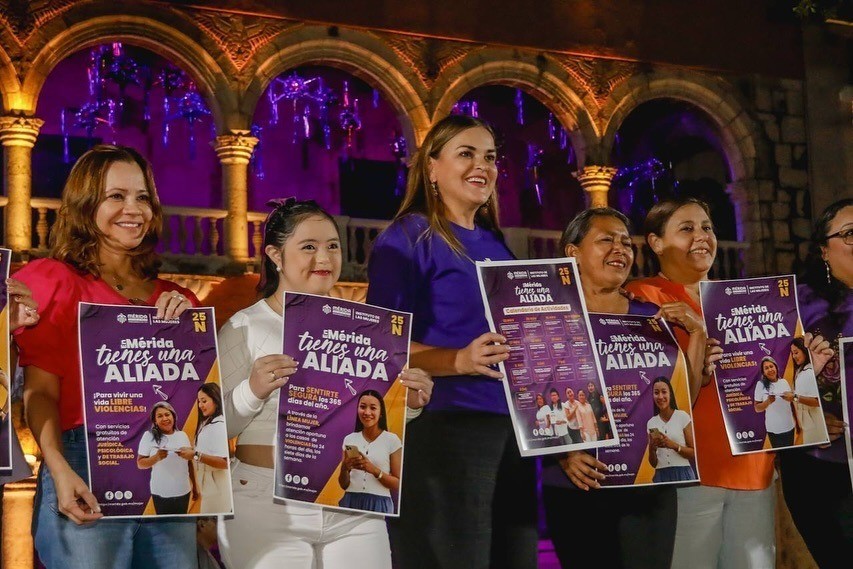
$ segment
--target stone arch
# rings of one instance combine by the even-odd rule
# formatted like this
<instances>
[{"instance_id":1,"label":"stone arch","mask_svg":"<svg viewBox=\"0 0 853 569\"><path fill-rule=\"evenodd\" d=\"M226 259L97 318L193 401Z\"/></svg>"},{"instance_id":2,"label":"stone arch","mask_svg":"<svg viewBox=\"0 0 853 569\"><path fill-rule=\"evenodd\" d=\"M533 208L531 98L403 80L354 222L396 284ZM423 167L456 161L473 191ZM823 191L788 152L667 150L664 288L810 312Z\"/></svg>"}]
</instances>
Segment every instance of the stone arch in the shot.
<instances>
[{"instance_id":1,"label":"stone arch","mask_svg":"<svg viewBox=\"0 0 853 569\"><path fill-rule=\"evenodd\" d=\"M340 29L333 37L325 27L300 28L296 32L286 31L271 44L282 46L275 50L265 50L257 55L259 64L244 93L240 107L241 115L250 122L259 100L271 81L281 73L301 65L327 65L349 72L382 92L397 111L404 134L411 149L417 148L430 127L429 117L423 102L422 94L408 73L401 72L407 67L381 39L362 32Z\"/></svg>"},{"instance_id":2,"label":"stone arch","mask_svg":"<svg viewBox=\"0 0 853 569\"><path fill-rule=\"evenodd\" d=\"M598 130L584 101L571 86L571 80L544 56L525 55L509 50L488 49L472 53L456 64L447 68L438 79L432 89L437 99L433 113L433 122L449 114L454 104L468 92L477 87L493 84L519 87L549 108L560 123L569 133L580 166L586 163L589 148L596 146L598 139Z\"/></svg>"},{"instance_id":3,"label":"stone arch","mask_svg":"<svg viewBox=\"0 0 853 569\"><path fill-rule=\"evenodd\" d=\"M37 53L23 83L21 99L26 111L35 112L40 92L48 75L59 62L81 49L110 41L124 41L150 50L174 62L190 75L210 108L217 130L221 131L225 126L222 108L227 105L227 99L234 97L227 78L211 55L189 37L174 27L147 16L123 15L120 19L113 15L102 15L69 26L52 37ZM220 103L220 98L226 99L226 104Z\"/></svg>"},{"instance_id":4,"label":"stone arch","mask_svg":"<svg viewBox=\"0 0 853 569\"><path fill-rule=\"evenodd\" d=\"M769 177L763 170L771 164L771 151L762 129L748 113L732 85L719 78L690 71L655 71L634 76L615 89L602 108L604 130L600 147L600 160L609 161L617 132L630 113L643 103L657 99L675 99L690 103L708 115L718 127L723 150L730 170L731 182L726 189L730 196L736 212L738 239L747 240L747 212L755 201L746 190L755 180Z\"/></svg>"},{"instance_id":5,"label":"stone arch","mask_svg":"<svg viewBox=\"0 0 853 569\"><path fill-rule=\"evenodd\" d=\"M16 70L11 60L5 50L0 47L0 93L2 97L2 102L4 114L16 111L26 111L21 102L21 86L18 79Z\"/></svg>"}]
</instances>

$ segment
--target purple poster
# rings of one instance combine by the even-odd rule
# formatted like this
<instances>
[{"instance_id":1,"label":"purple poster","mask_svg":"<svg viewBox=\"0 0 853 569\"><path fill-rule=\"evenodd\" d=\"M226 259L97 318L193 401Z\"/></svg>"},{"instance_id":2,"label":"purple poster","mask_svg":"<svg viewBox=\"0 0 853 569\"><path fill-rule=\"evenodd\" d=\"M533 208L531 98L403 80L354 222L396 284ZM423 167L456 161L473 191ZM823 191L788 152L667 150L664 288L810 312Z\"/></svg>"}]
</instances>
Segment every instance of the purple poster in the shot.
<instances>
[{"instance_id":1,"label":"purple poster","mask_svg":"<svg viewBox=\"0 0 853 569\"><path fill-rule=\"evenodd\" d=\"M716 366L715 381L732 453L736 455L800 446L823 444L828 442L816 380L808 352L802 345L802 327L799 316L795 277L791 275L740 280L720 281L703 281L700 285L701 302L708 336L719 341L723 349L723 356Z\"/></svg>"},{"instance_id":2,"label":"purple poster","mask_svg":"<svg viewBox=\"0 0 853 569\"><path fill-rule=\"evenodd\" d=\"M620 443L618 447L610 447L597 450L598 459L607 465L607 476L602 486L625 486L695 482L699 480L695 456L691 403L685 359L664 320L642 316L590 313L589 317L611 404L614 420Z\"/></svg>"},{"instance_id":3,"label":"purple poster","mask_svg":"<svg viewBox=\"0 0 853 569\"><path fill-rule=\"evenodd\" d=\"M0 284L0 337L6 338L4 342L0 343L0 475L9 475L12 470L12 430L10 409L11 405L11 387L12 373L10 365L9 340L9 322L8 299L6 281L9 275L11 253L10 249L0 248L0 276L2 280Z\"/></svg>"},{"instance_id":4,"label":"purple poster","mask_svg":"<svg viewBox=\"0 0 853 569\"><path fill-rule=\"evenodd\" d=\"M844 431L844 436L851 479L851 484L853 484L853 441L851 441L851 435L850 426L853 419L853 379L853 338L839 338L839 360L841 367L841 380L840 385L841 389L842 403L843 419L847 426Z\"/></svg>"},{"instance_id":5,"label":"purple poster","mask_svg":"<svg viewBox=\"0 0 853 569\"><path fill-rule=\"evenodd\" d=\"M299 365L280 395L276 438L275 497L328 507L398 516L400 511L399 495L401 482L405 417L406 389L396 378L408 363L411 314L330 297L286 292L284 297L283 352L295 358Z\"/></svg>"},{"instance_id":6,"label":"purple poster","mask_svg":"<svg viewBox=\"0 0 853 569\"><path fill-rule=\"evenodd\" d=\"M179 319L167 320L157 319L154 307L79 303L79 337L90 486L106 517L173 516L227 514L232 512L228 443L222 407L214 313L212 308L190 308Z\"/></svg>"},{"instance_id":7,"label":"purple poster","mask_svg":"<svg viewBox=\"0 0 853 569\"><path fill-rule=\"evenodd\" d=\"M481 292L491 330L505 336L510 349L510 357L499 366L505 378L503 382L519 448L523 456L552 454L574 450L618 445L617 434L607 427L613 424L611 407L603 383L574 259L477 262ZM579 425L567 415L568 405L573 406L575 402L566 400L568 390L578 399L587 399L586 405L593 408L594 423Z\"/></svg>"}]
</instances>

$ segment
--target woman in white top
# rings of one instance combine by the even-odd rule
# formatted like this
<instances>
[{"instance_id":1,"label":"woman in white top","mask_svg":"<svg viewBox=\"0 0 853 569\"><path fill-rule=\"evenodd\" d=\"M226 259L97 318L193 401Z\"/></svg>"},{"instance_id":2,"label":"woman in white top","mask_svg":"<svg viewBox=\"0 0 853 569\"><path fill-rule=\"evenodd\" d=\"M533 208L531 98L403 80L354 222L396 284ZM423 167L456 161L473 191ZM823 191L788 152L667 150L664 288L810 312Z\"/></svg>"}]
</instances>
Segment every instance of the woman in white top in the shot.
<instances>
[{"instance_id":1,"label":"woman in white top","mask_svg":"<svg viewBox=\"0 0 853 569\"><path fill-rule=\"evenodd\" d=\"M662 376L655 379L653 384L654 414L647 423L648 436L648 456L650 464L655 468L654 482L696 481L696 476L690 461L695 458L693 435L690 415L686 412L678 409L669 379Z\"/></svg>"},{"instance_id":2,"label":"woman in white top","mask_svg":"<svg viewBox=\"0 0 853 569\"><path fill-rule=\"evenodd\" d=\"M549 394L551 402L549 406L550 412L548 420L549 426L553 428L555 436L562 439L562 444L566 445L570 444L568 425L567 414L560 400L559 393L556 388L551 388Z\"/></svg>"},{"instance_id":3,"label":"woman in white top","mask_svg":"<svg viewBox=\"0 0 853 569\"><path fill-rule=\"evenodd\" d=\"M553 430L549 424L550 407L545 402L544 394L537 393L535 398L537 409L535 424L536 428L533 436L539 436L548 437L553 436Z\"/></svg>"},{"instance_id":4,"label":"woman in white top","mask_svg":"<svg viewBox=\"0 0 853 569\"><path fill-rule=\"evenodd\" d=\"M225 394L224 407L230 437L238 437L232 476L235 516L219 524L219 544L223 560L229 569L343 567L350 569L383 569L391 567L390 548L384 519L378 516L328 510L307 504L273 502L274 441L279 392L298 367L291 357L282 354L282 299L284 290L327 296L340 277L341 263L340 235L334 219L313 201L300 201L290 198L269 203L275 207L266 220L264 232L264 263L259 289L262 299L231 317L219 332L220 363ZM423 371L411 369L403 372L400 380L409 388L407 406L419 409L429 402L433 382Z\"/></svg>"},{"instance_id":5,"label":"woman in white top","mask_svg":"<svg viewBox=\"0 0 853 569\"><path fill-rule=\"evenodd\" d=\"M395 511L391 493L399 491L399 482L402 458L402 443L397 435L388 431L384 400L381 394L374 390L365 390L359 395L355 428L354 432L346 436L343 443L343 454L339 477L339 483L346 492L339 503L340 507L391 514Z\"/></svg>"},{"instance_id":6,"label":"woman in white top","mask_svg":"<svg viewBox=\"0 0 853 569\"><path fill-rule=\"evenodd\" d=\"M197 490L193 462L185 460L178 454L179 449L190 446L190 440L183 431L176 429L177 421L176 413L172 405L165 401L160 401L153 406L150 413L151 429L143 434L138 448L137 465L139 469L151 469L150 490L156 515L178 515L187 513L191 494L197 499Z\"/></svg>"},{"instance_id":7,"label":"woman in white top","mask_svg":"<svg viewBox=\"0 0 853 569\"><path fill-rule=\"evenodd\" d=\"M219 514L232 512L229 488L230 484L228 467L229 450L223 412L221 389L217 383L204 383L199 389L197 395L197 406L198 418L194 448L181 448L181 456L196 463L196 475L201 496L200 513L209 514Z\"/></svg>"},{"instance_id":8,"label":"woman in white top","mask_svg":"<svg viewBox=\"0 0 853 569\"><path fill-rule=\"evenodd\" d=\"M754 408L756 412L764 412L766 431L772 448L783 448L793 446L795 433L795 422L791 403L794 401L794 394L787 380L779 375L778 365L772 357L766 356L760 362L760 379L756 384L754 399Z\"/></svg>"},{"instance_id":9,"label":"woman in white top","mask_svg":"<svg viewBox=\"0 0 853 569\"><path fill-rule=\"evenodd\" d=\"M581 426L577 414L578 406L578 402L575 398L575 394L572 388L566 388L565 392L566 400L563 405L565 410L567 421L568 431L569 437L572 443L579 443L583 442L581 431Z\"/></svg>"},{"instance_id":10,"label":"woman in white top","mask_svg":"<svg viewBox=\"0 0 853 569\"><path fill-rule=\"evenodd\" d=\"M799 426L802 432L802 444L829 443L829 438L819 398L819 393L816 376L811 361L811 355L805 345L803 336L792 339L791 356L795 366L794 371L794 395L793 400Z\"/></svg>"},{"instance_id":11,"label":"woman in white top","mask_svg":"<svg viewBox=\"0 0 853 569\"><path fill-rule=\"evenodd\" d=\"M578 402L576 414L580 427L583 442L590 442L597 441L599 436L598 425L593 408L587 400L586 392L581 388L578 392Z\"/></svg>"}]
</instances>

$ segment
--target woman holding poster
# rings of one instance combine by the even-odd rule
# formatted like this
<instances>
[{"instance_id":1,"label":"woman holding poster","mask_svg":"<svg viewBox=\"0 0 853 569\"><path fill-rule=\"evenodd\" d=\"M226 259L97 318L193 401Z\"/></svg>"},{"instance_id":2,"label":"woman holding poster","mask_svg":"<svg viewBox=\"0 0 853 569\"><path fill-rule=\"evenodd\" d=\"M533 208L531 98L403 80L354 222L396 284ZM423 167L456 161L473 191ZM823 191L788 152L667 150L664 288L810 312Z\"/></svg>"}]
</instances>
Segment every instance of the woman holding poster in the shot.
<instances>
[{"instance_id":1,"label":"woman holding poster","mask_svg":"<svg viewBox=\"0 0 853 569\"><path fill-rule=\"evenodd\" d=\"M392 513L394 509L390 490L398 491L402 458L402 443L397 435L388 430L384 399L376 390L367 390L359 394L355 431L345 437L342 462L340 470L339 483L346 491L339 505L346 508L387 513Z\"/></svg>"},{"instance_id":2,"label":"woman holding poster","mask_svg":"<svg viewBox=\"0 0 853 569\"><path fill-rule=\"evenodd\" d=\"M765 425L771 448L784 448L793 446L796 426L794 419L793 408L794 394L789 384L785 378L780 376L777 362L771 356L764 356L759 363L760 378L756 385L754 397L754 410L765 414Z\"/></svg>"},{"instance_id":3,"label":"woman holding poster","mask_svg":"<svg viewBox=\"0 0 853 569\"><path fill-rule=\"evenodd\" d=\"M705 355L704 340L695 351L690 345L694 335L682 326L674 326L675 337L686 356L691 374L691 396L694 401L693 411L696 457L702 485L679 487L676 539L672 567L704 567L725 566L760 569L775 566L775 493L772 486L774 454L765 452L733 456L729 445L717 392L709 374L703 374ZM629 282L625 287L640 298L654 302L665 308L676 302L685 303L697 316L702 314L699 298L699 282L707 279L716 255L717 243L707 204L693 198L674 198L660 201L652 207L646 217L644 231L646 239L660 266L658 276Z\"/></svg>"},{"instance_id":4,"label":"woman holding poster","mask_svg":"<svg viewBox=\"0 0 853 569\"><path fill-rule=\"evenodd\" d=\"M475 260L513 260L499 227L496 183L498 176L495 137L492 128L479 119L464 115L450 115L432 125L409 170L406 194L394 221L377 237L368 265L368 303L413 313L411 362L440 378L430 408L408 426L404 464L407 481L402 488L402 516L389 522L398 565L407 569L442 567L483 567L506 566L535 569L537 562L536 485L535 461L521 459L499 373L492 366L509 358L505 337L491 332L480 297Z\"/></svg>"},{"instance_id":5,"label":"woman holding poster","mask_svg":"<svg viewBox=\"0 0 853 569\"><path fill-rule=\"evenodd\" d=\"M607 465L586 451L572 451L558 461L553 457L544 457L542 478L543 500L549 532L555 551L563 566L628 568L635 567L669 567L673 546L676 503L674 490L672 486L625 488L600 492L586 492L591 489L598 489L608 470ZM561 241L561 250L577 261L585 301L589 312L654 316L660 310L656 305L628 298L620 289L628 277L634 260L629 221L623 214L611 208L591 208L580 213L566 226ZM577 415L584 442L603 438L593 407L588 400L587 390L578 389ZM594 543L602 535L615 536L612 548L578 548L577 543ZM565 515L572 511L583 512L584 522L579 524L576 517Z\"/></svg>"},{"instance_id":6,"label":"woman holding poster","mask_svg":"<svg viewBox=\"0 0 853 569\"><path fill-rule=\"evenodd\" d=\"M223 413L221 389L217 383L205 383L198 389L197 400L197 423L194 447L185 446L179 450L180 457L196 464L197 482L201 498L200 513L213 513L231 511L231 495L228 489L229 480L227 474L229 450Z\"/></svg>"},{"instance_id":7,"label":"woman holding poster","mask_svg":"<svg viewBox=\"0 0 853 569\"><path fill-rule=\"evenodd\" d=\"M218 525L220 551L227 567L235 569L271 569L283 566L304 569L320 566L356 569L386 569L392 566L387 530L383 517L328 510L308 504L289 502L282 504L273 502L275 433L280 390L299 365L291 357L281 354L283 342L282 298L285 290L327 296L337 282L341 268L340 236L334 219L313 201L300 201L290 198L269 203L273 208L265 222L263 248L264 254L262 275L258 288L262 298L255 304L234 314L218 332L222 379L225 391L223 406L230 438L238 437L232 469L232 482L235 516ZM407 406L420 409L428 402L432 391L432 380L422 370L410 369L403 372L400 379L409 388Z\"/></svg>"},{"instance_id":8,"label":"woman holding poster","mask_svg":"<svg viewBox=\"0 0 853 569\"><path fill-rule=\"evenodd\" d=\"M853 491L844 438L846 427L843 421L840 387L840 366L838 356L838 338L853 336L853 199L846 198L829 205L816 220L809 250L797 290L803 328L806 333L804 345L808 350L823 406L826 425L831 445L816 448L790 449L780 453L781 477L785 500L795 523L817 564L822 568L848 567L853 555Z\"/></svg>"},{"instance_id":9,"label":"woman holding poster","mask_svg":"<svg viewBox=\"0 0 853 569\"><path fill-rule=\"evenodd\" d=\"M189 439L185 433L177 428L177 415L172 405L164 400L153 405L149 416L152 426L149 430L144 432L138 448L137 465L139 469L151 469L150 490L156 514L186 514L189 510L190 496L198 494L193 463L185 460L178 454L178 450L189 445Z\"/></svg>"},{"instance_id":10,"label":"woman holding poster","mask_svg":"<svg viewBox=\"0 0 853 569\"><path fill-rule=\"evenodd\" d=\"M791 349L791 358L794 363L794 407L798 424L802 433L802 444L824 443L829 439L819 400L820 396L816 378L809 351L805 345L803 337L797 337L792 340Z\"/></svg>"},{"instance_id":11,"label":"woman holding poster","mask_svg":"<svg viewBox=\"0 0 853 569\"><path fill-rule=\"evenodd\" d=\"M39 476L34 515L35 546L42 563L49 568L107 569L140 566L155 568L195 567L195 524L193 520L100 520L100 507L87 485L86 435L83 425L80 361L78 346L78 302L83 301L110 304L144 304L156 306L159 318L172 319L199 302L189 290L157 277L158 258L156 251L162 224L162 212L149 163L136 151L126 147L97 145L80 157L72 168L63 191L60 212L50 234L50 258L30 262L15 275L30 288L42 314L38 323L15 334L25 378L24 395L28 422L45 458Z\"/></svg>"},{"instance_id":12,"label":"woman holding poster","mask_svg":"<svg viewBox=\"0 0 853 569\"><path fill-rule=\"evenodd\" d=\"M654 482L693 481L697 478L689 461L696 457L693 447L693 430L690 425L692 419L688 413L678 408L669 379L662 376L655 379L653 384L654 414L647 424L647 429L649 434L648 449L649 462L655 469Z\"/></svg>"}]
</instances>

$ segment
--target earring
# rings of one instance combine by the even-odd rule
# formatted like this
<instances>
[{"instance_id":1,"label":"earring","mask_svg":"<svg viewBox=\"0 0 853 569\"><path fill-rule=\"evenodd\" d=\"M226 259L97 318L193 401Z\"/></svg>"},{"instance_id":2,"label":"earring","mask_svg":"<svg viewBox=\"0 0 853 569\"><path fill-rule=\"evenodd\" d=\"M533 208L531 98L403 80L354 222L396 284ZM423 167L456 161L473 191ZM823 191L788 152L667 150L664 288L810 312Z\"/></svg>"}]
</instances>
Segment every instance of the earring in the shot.
<instances>
[{"instance_id":1,"label":"earring","mask_svg":"<svg viewBox=\"0 0 853 569\"><path fill-rule=\"evenodd\" d=\"M431 182L430 185L431 191L434 197L438 197L438 187L436 182Z\"/></svg>"},{"instance_id":2,"label":"earring","mask_svg":"<svg viewBox=\"0 0 853 569\"><path fill-rule=\"evenodd\" d=\"M825 263L826 272L827 284L831 284L832 280L831 279L831 269L829 263L825 259L824 263Z\"/></svg>"},{"instance_id":3,"label":"earring","mask_svg":"<svg viewBox=\"0 0 853 569\"><path fill-rule=\"evenodd\" d=\"M276 266L276 272L281 272L281 267L277 265Z\"/></svg>"},{"instance_id":4,"label":"earring","mask_svg":"<svg viewBox=\"0 0 853 569\"><path fill-rule=\"evenodd\" d=\"M486 201L481 207L484 208L488 209L491 205L492 201L492 196L490 195Z\"/></svg>"}]
</instances>

